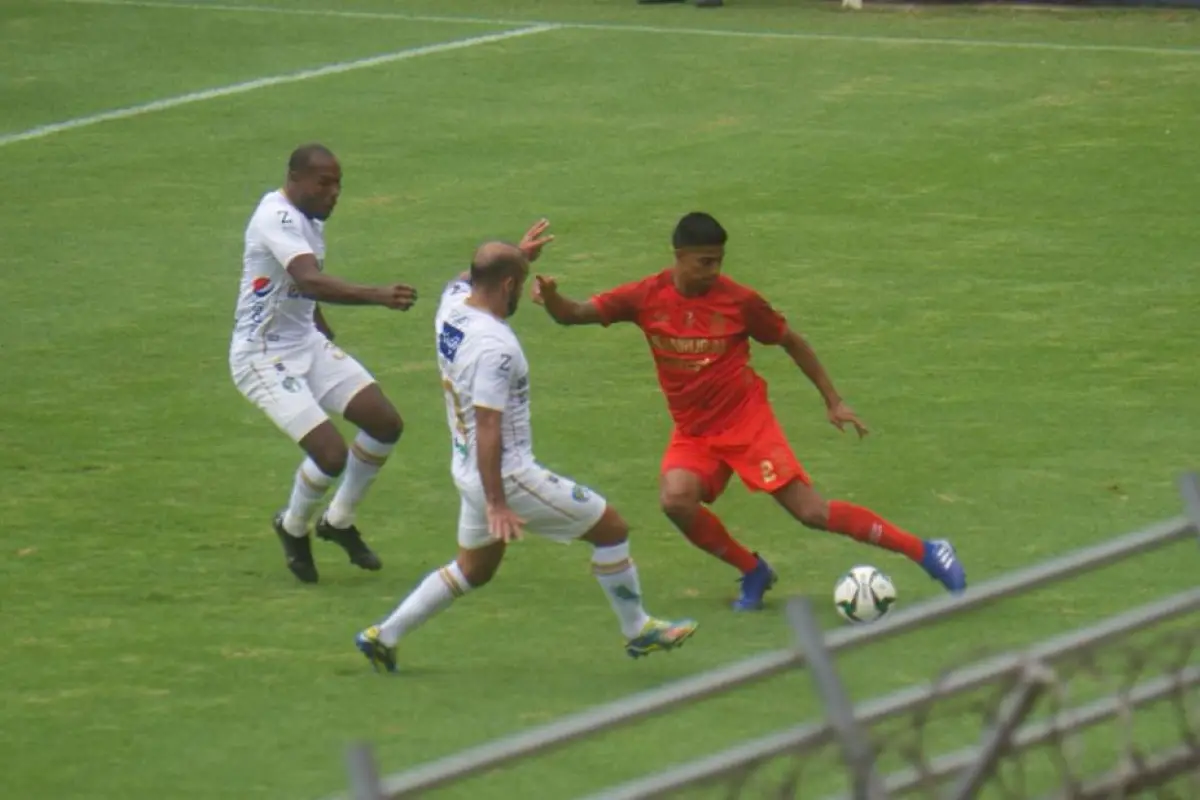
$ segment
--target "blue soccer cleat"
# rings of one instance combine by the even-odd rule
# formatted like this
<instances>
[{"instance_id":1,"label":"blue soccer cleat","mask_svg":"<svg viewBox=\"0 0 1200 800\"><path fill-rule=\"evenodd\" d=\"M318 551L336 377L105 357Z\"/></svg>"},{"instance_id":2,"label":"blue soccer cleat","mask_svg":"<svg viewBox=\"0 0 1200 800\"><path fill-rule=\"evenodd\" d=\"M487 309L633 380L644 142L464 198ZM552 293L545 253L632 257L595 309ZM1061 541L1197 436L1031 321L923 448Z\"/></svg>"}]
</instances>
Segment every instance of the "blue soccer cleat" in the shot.
<instances>
[{"instance_id":1,"label":"blue soccer cleat","mask_svg":"<svg viewBox=\"0 0 1200 800\"><path fill-rule=\"evenodd\" d=\"M693 620L668 621L652 618L647 621L640 634L627 642L626 651L631 658L639 658L658 651L669 651L682 646L696 631L698 623Z\"/></svg>"},{"instance_id":2,"label":"blue soccer cleat","mask_svg":"<svg viewBox=\"0 0 1200 800\"><path fill-rule=\"evenodd\" d=\"M932 579L939 581L950 592L956 594L963 592L967 586L965 570L950 542L943 540L930 540L924 542L925 550L921 565Z\"/></svg>"},{"instance_id":3,"label":"blue soccer cleat","mask_svg":"<svg viewBox=\"0 0 1200 800\"><path fill-rule=\"evenodd\" d=\"M777 580L777 576L766 561L756 554L757 565L740 579L741 587L741 596L732 604L732 608L737 611L746 611L761 610L764 604L763 600L764 594L773 587Z\"/></svg>"},{"instance_id":4,"label":"blue soccer cleat","mask_svg":"<svg viewBox=\"0 0 1200 800\"><path fill-rule=\"evenodd\" d=\"M378 627L372 626L360 632L355 639L355 644L358 650L364 654L376 671L380 671L381 667L386 671L393 673L397 671L396 654L396 648L386 645L380 638L380 631Z\"/></svg>"}]
</instances>

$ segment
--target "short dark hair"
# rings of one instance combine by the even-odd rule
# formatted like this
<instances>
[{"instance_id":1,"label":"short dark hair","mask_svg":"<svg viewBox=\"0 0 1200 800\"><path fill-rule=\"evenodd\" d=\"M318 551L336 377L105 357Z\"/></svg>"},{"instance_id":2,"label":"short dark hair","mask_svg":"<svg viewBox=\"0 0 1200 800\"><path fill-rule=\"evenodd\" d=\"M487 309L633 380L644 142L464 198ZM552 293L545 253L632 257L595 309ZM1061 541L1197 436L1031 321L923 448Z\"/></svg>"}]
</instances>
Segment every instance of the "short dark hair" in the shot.
<instances>
[{"instance_id":1,"label":"short dark hair","mask_svg":"<svg viewBox=\"0 0 1200 800\"><path fill-rule=\"evenodd\" d=\"M488 287L498 286L508 277L520 277L526 265L526 257L517 246L507 242L489 242L478 249L470 265L470 280L472 284Z\"/></svg>"},{"instance_id":2,"label":"short dark hair","mask_svg":"<svg viewBox=\"0 0 1200 800\"><path fill-rule=\"evenodd\" d=\"M695 247L722 246L726 243L728 237L726 231L712 215L702 212L692 212L681 218L674 231L672 241L676 249Z\"/></svg>"},{"instance_id":3,"label":"short dark hair","mask_svg":"<svg viewBox=\"0 0 1200 800\"><path fill-rule=\"evenodd\" d=\"M331 159L336 158L330 149L319 143L309 143L296 148L291 154L288 161L288 172L303 172L309 170L316 156L323 156Z\"/></svg>"}]
</instances>

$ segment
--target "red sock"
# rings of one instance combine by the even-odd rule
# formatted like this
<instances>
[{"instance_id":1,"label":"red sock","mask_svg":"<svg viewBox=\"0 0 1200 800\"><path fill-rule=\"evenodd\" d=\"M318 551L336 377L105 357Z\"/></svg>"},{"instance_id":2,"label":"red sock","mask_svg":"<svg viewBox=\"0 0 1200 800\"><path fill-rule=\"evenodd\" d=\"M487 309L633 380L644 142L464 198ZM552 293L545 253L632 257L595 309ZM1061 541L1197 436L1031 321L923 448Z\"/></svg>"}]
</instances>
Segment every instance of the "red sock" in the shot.
<instances>
[{"instance_id":1,"label":"red sock","mask_svg":"<svg viewBox=\"0 0 1200 800\"><path fill-rule=\"evenodd\" d=\"M896 526L869 509L847 502L835 500L829 502L828 527L830 531L846 535L860 542L867 543L895 552L901 553L919 564L924 557L924 544L922 540Z\"/></svg>"},{"instance_id":2,"label":"red sock","mask_svg":"<svg viewBox=\"0 0 1200 800\"><path fill-rule=\"evenodd\" d=\"M685 535L693 545L724 561L745 574L754 569L757 564L757 557L738 542L730 535L719 518L702 506L696 515L692 525Z\"/></svg>"}]
</instances>

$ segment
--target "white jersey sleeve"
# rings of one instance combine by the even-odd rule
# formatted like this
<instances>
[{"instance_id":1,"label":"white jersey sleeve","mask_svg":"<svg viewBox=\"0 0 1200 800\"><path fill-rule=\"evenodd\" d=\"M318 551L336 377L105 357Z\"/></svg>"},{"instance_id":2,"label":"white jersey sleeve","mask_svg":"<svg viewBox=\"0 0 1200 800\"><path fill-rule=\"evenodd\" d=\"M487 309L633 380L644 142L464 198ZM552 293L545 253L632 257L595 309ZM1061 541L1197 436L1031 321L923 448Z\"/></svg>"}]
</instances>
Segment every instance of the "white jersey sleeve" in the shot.
<instances>
[{"instance_id":1,"label":"white jersey sleeve","mask_svg":"<svg viewBox=\"0 0 1200 800\"><path fill-rule=\"evenodd\" d=\"M266 214L257 214L253 222L258 240L285 270L296 257L303 255L315 255L314 247L308 242L299 226L299 221L294 218L297 214L290 209L282 208Z\"/></svg>"},{"instance_id":2,"label":"white jersey sleeve","mask_svg":"<svg viewBox=\"0 0 1200 800\"><path fill-rule=\"evenodd\" d=\"M493 339L483 344L477 352L474 379L471 395L474 406L503 412L507 407L512 387L512 365L515 359L515 353L501 339Z\"/></svg>"},{"instance_id":3,"label":"white jersey sleeve","mask_svg":"<svg viewBox=\"0 0 1200 800\"><path fill-rule=\"evenodd\" d=\"M316 258L318 269L323 269L325 254L323 222L307 217L293 205L280 190L265 194L249 220L245 231L242 275L239 288L230 354L267 354L300 346L316 332L313 316L316 302L301 292L286 267L299 255L311 254Z\"/></svg>"}]
</instances>

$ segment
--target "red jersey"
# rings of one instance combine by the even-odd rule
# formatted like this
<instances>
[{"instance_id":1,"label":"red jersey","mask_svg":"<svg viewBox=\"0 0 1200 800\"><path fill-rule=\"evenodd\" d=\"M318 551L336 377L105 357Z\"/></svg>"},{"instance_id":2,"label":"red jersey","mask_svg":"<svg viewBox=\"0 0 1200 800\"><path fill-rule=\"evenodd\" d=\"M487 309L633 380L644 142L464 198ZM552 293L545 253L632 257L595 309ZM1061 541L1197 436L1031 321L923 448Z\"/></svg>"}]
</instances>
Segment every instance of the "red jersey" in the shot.
<instances>
[{"instance_id":1,"label":"red jersey","mask_svg":"<svg viewBox=\"0 0 1200 800\"><path fill-rule=\"evenodd\" d=\"M734 424L742 414L767 403L766 383L750 366L750 338L765 344L779 344L787 329L786 320L755 291L721 275L703 296L688 297L678 293L670 269L592 297L605 327L616 322L633 322L643 331L655 360L659 381L678 431L694 436L718 433Z\"/></svg>"}]
</instances>

